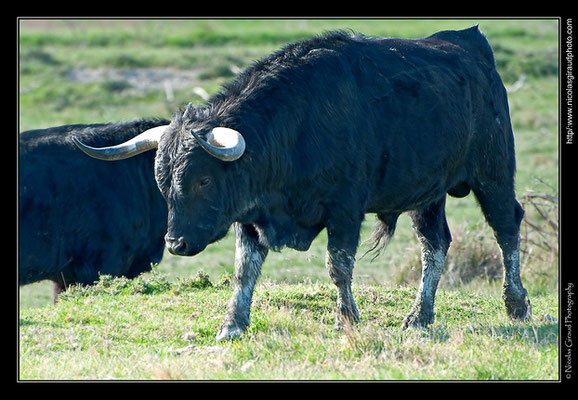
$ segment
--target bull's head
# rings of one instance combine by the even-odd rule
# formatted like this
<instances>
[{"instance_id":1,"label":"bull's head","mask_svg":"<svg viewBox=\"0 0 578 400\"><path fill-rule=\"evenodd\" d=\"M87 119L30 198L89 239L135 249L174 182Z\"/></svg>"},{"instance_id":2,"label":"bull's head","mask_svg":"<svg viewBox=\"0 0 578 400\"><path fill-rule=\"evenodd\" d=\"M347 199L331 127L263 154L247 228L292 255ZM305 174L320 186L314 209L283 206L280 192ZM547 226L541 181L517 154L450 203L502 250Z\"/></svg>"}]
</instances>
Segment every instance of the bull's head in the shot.
<instances>
[{"instance_id":1,"label":"bull's head","mask_svg":"<svg viewBox=\"0 0 578 400\"><path fill-rule=\"evenodd\" d=\"M194 129L188 129L192 105L190 103L183 116L170 124L153 128L144 132L125 143L110 147L96 148L85 145L77 139L73 138L75 144L84 152L92 157L104 160L122 160L152 149L158 149L155 162L155 176L158 185L168 205L168 224L165 239L167 247L171 253L179 255L194 255L200 252L209 244L223 237L226 233L232 221L230 217L233 213L233 198L224 194L229 192L227 187L234 184L236 178L234 173L228 173L230 163L240 158L245 153L245 140L238 131L224 127L212 127L204 123Z\"/></svg>"}]
</instances>

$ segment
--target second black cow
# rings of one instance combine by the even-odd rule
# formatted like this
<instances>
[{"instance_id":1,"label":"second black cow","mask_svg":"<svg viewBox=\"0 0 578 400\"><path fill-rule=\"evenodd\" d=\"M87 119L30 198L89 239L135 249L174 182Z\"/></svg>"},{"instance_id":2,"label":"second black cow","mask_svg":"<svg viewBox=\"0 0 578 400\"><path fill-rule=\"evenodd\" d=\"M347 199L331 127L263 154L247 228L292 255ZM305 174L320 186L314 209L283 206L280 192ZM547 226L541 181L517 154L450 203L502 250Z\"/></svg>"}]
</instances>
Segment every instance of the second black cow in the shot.
<instances>
[{"instance_id":1,"label":"second black cow","mask_svg":"<svg viewBox=\"0 0 578 400\"><path fill-rule=\"evenodd\" d=\"M118 163L104 163L86 157L73 145L72 136L97 146L105 146L128 140L145 131L150 131L169 122L161 119L117 123L61 126L53 128L21 132L19 139L19 281L20 285L48 279L54 282L55 296L67 285L77 283L90 284L99 279L99 274L132 277L151 269L151 263L158 263L163 256L167 216L166 204L154 180L154 153L149 153Z\"/></svg>"}]
</instances>

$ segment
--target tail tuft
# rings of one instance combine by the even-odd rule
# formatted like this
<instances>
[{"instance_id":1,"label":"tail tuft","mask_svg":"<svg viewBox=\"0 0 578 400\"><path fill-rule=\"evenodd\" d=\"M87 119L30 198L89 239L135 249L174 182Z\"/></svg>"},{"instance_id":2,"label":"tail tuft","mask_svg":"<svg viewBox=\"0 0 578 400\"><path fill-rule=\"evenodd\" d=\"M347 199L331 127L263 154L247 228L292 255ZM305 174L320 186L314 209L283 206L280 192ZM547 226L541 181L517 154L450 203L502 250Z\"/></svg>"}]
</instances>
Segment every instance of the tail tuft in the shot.
<instances>
[{"instance_id":1,"label":"tail tuft","mask_svg":"<svg viewBox=\"0 0 578 400\"><path fill-rule=\"evenodd\" d=\"M372 261L380 255L385 249L395 231L398 215L391 217L385 218L381 215L378 214L377 221L371 236L368 240L369 245L369 249L363 254L362 258L368 254L373 253Z\"/></svg>"}]
</instances>

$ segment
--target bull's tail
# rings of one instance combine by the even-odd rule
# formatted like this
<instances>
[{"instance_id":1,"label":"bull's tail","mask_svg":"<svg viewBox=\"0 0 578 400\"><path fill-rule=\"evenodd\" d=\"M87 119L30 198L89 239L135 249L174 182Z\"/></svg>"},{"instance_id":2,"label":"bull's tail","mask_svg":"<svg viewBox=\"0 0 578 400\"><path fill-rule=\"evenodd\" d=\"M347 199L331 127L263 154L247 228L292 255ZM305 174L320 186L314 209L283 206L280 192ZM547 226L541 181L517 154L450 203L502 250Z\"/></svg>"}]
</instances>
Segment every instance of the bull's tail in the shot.
<instances>
[{"instance_id":1,"label":"bull's tail","mask_svg":"<svg viewBox=\"0 0 578 400\"><path fill-rule=\"evenodd\" d=\"M380 255L384 251L395 231L398 215L384 215L377 213L377 221L371 236L368 240L369 245L369 249L363 254L362 258L368 254L373 253L372 261Z\"/></svg>"}]
</instances>

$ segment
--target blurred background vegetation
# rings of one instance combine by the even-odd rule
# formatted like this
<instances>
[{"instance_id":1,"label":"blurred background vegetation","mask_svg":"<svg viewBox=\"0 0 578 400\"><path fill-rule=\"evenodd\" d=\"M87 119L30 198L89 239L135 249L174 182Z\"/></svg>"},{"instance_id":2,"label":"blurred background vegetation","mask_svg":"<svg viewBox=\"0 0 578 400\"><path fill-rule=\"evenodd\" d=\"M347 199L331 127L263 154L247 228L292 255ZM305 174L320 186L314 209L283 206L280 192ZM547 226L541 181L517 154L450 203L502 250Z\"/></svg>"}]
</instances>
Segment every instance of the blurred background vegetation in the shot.
<instances>
[{"instance_id":1,"label":"blurred background vegetation","mask_svg":"<svg viewBox=\"0 0 578 400\"><path fill-rule=\"evenodd\" d=\"M369 36L420 38L441 30L466 28L478 24L494 49L497 67L509 92L510 112L515 133L518 169L516 192L527 213L522 228L522 280L531 293L557 290L558 274L558 21L531 19L432 19L418 20L370 19L356 20L316 19L263 19L121 20L23 19L19 21L19 131L76 123L92 123L129 120L152 117L170 118L173 112L190 102L202 104L226 82L256 60L288 43L334 29L353 30ZM445 287L500 291L502 271L499 249L473 197L461 199L448 198L447 215L453 239L441 285ZM396 234L383 255L373 261L362 254L369 248L365 243L376 217L368 214L365 222L354 275L354 284L417 285L421 272L419 246L407 216L401 216ZM323 231L307 253L290 250L270 254L263 268L263 275L271 279L290 282L329 280L324 264L326 235ZM202 254L192 258L175 257L166 252L164 259L155 269L170 279L194 276L201 269L214 279L233 270L234 240L230 231L225 239L208 247ZM51 287L48 281L20 288L21 307L50 305Z\"/></svg>"}]
</instances>

